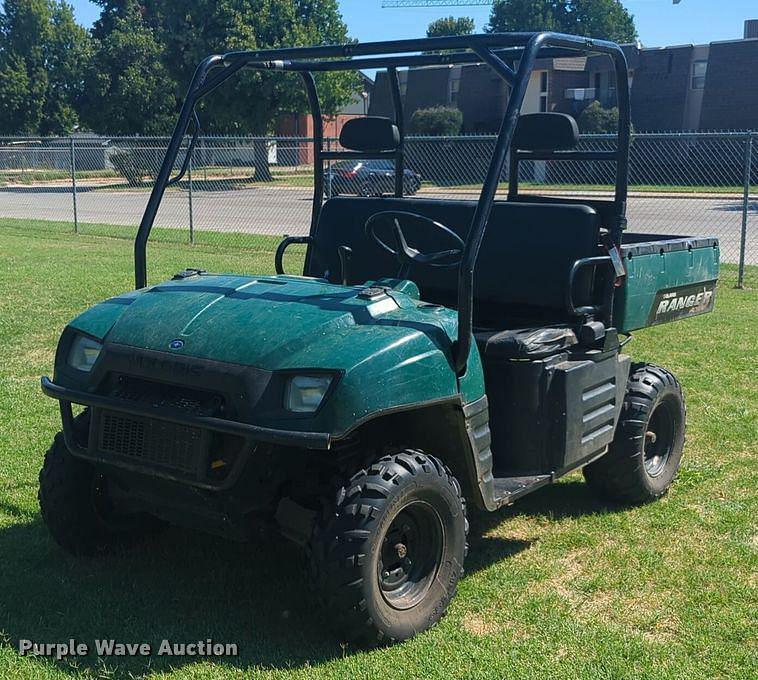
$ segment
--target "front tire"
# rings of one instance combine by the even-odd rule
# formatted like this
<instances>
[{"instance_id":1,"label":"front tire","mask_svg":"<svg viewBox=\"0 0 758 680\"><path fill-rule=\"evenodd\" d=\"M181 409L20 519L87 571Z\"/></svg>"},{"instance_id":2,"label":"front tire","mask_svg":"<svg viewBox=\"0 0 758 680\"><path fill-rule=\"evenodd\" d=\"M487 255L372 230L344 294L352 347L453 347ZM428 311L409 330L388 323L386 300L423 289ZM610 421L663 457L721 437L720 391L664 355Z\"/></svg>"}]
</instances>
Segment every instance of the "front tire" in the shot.
<instances>
[{"instance_id":1,"label":"front tire","mask_svg":"<svg viewBox=\"0 0 758 680\"><path fill-rule=\"evenodd\" d=\"M141 536L158 523L145 515L119 515L112 506L107 477L97 472L92 465L73 456L67 448L62 433L58 433L46 455L39 476L38 498L42 517L53 539L68 552L75 555L93 555L124 545Z\"/></svg>"},{"instance_id":2,"label":"front tire","mask_svg":"<svg viewBox=\"0 0 758 680\"><path fill-rule=\"evenodd\" d=\"M686 409L681 386L672 373L651 363L634 365L628 381L627 391L614 439L605 455L584 468L584 476L590 487L600 495L610 500L634 504L641 504L658 499L668 491L679 469L683 452L686 423Z\"/></svg>"},{"instance_id":3,"label":"front tire","mask_svg":"<svg viewBox=\"0 0 758 680\"><path fill-rule=\"evenodd\" d=\"M440 460L418 451L406 449L383 456L368 467L357 472L340 488L326 520L317 527L310 547L312 580L339 633L347 640L366 646L405 640L431 627L442 617L455 593L467 550L466 541L468 526L460 484Z\"/></svg>"}]
</instances>

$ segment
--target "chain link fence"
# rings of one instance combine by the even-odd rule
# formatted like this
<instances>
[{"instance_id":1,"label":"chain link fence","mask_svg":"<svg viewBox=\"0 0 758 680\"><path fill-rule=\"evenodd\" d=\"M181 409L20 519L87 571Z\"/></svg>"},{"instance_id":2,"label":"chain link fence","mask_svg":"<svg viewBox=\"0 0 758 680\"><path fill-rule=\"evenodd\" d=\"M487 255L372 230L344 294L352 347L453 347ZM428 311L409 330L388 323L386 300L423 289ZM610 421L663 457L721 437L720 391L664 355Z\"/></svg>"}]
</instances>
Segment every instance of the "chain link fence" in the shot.
<instances>
[{"instance_id":1,"label":"chain link fence","mask_svg":"<svg viewBox=\"0 0 758 680\"><path fill-rule=\"evenodd\" d=\"M309 233L313 185L313 140L303 138L203 137L198 142L185 177L166 191L150 239L224 248L273 252L282 236ZM678 134L636 134L633 138L630 163L629 230L638 232L720 237L724 280L735 285L758 286L758 133ZM133 239L169 139L137 137L125 138L78 135L70 138L0 138L0 221L23 221L29 228ZM491 136L460 137L409 137L406 142L405 192L420 197L477 199L496 139ZM561 196L612 197L614 164L607 162L538 161L521 163L521 192ZM339 161L326 164L325 197L341 194L376 195L393 191L391 161ZM581 150L613 150L614 136L582 136ZM505 169L499 197L505 198L507 174ZM326 140L327 148L338 149L337 140ZM184 150L177 159L176 172L184 161Z\"/></svg>"}]
</instances>

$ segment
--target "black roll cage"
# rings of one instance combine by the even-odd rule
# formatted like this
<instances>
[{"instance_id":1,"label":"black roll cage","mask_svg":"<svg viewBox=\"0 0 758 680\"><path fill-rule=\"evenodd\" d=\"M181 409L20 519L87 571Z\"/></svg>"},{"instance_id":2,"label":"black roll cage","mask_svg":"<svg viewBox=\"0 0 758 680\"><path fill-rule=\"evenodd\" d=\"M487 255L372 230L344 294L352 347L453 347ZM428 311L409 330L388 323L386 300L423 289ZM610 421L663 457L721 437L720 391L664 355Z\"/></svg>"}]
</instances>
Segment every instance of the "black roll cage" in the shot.
<instances>
[{"instance_id":1,"label":"black roll cage","mask_svg":"<svg viewBox=\"0 0 758 680\"><path fill-rule=\"evenodd\" d=\"M511 87L510 94L493 153L468 234L458 274L458 333L455 348L456 369L459 375L465 372L470 349L473 324L473 274L479 250L511 144L531 73L538 58L570 57L579 54L605 54L613 60L616 75L619 119L617 150L592 152L574 151L533 152L516 151L512 152L508 196L510 200L518 193L518 163L523 160L599 160L616 162L616 174L613 223L609 226L611 245L620 245L625 224L629 166L630 108L627 63L622 48L612 42L550 32L501 33L253 51L237 51L208 56L196 69L139 227L134 246L136 288L147 286L146 246L165 189L183 178L200 128L195 108L196 103L243 68L301 73L314 122L314 187L311 234L315 233L323 201L324 160L358 158L389 158L395 160L395 196L403 197L404 131L401 93L397 69L403 67L486 63ZM394 118L400 132L400 143L396 151L373 153L324 150L324 137L320 103L313 72L387 68L394 110ZM182 168L173 179L170 174L191 121L195 128Z\"/></svg>"}]
</instances>

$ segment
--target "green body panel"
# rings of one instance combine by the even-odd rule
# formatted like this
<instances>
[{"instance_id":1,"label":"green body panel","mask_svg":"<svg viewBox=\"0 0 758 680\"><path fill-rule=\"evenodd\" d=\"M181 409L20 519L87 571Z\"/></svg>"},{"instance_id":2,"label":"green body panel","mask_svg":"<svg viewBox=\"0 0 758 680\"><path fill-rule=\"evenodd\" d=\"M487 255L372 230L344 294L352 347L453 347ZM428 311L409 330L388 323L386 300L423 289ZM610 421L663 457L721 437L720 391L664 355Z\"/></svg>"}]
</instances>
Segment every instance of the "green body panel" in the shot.
<instances>
[{"instance_id":1,"label":"green body panel","mask_svg":"<svg viewBox=\"0 0 758 680\"><path fill-rule=\"evenodd\" d=\"M97 338L103 339L126 308L124 303L128 303L140 294L138 290L105 301L85 311L70 322L69 326Z\"/></svg>"},{"instance_id":2,"label":"green body panel","mask_svg":"<svg viewBox=\"0 0 758 680\"><path fill-rule=\"evenodd\" d=\"M464 402L474 401L485 394L480 356L474 342L466 375L457 381L452 362L452 345L458 329L456 312L418 300L416 287L399 284L387 294L371 300L358 297L365 287L345 287L310 278L285 276L246 277L230 275L203 275L157 285L98 305L78 316L70 326L113 343L277 371L327 370L339 375L337 383L316 415L261 421L256 424L293 430L327 432L339 437L363 420L389 409L460 396ZM180 349L169 349L170 342L179 339L185 343Z\"/></svg>"},{"instance_id":3,"label":"green body panel","mask_svg":"<svg viewBox=\"0 0 758 680\"><path fill-rule=\"evenodd\" d=\"M614 302L614 323L620 332L626 332L711 311L715 286L719 273L719 249L717 244L687 249L669 250L661 249L655 252L635 254L632 245L627 253L622 246L627 275L622 287L617 290ZM683 308L679 314L668 315L656 315L656 311L667 294L675 298L677 290L682 291L683 302L695 302L697 298L687 299L701 291L706 291L707 304L693 304Z\"/></svg>"}]
</instances>

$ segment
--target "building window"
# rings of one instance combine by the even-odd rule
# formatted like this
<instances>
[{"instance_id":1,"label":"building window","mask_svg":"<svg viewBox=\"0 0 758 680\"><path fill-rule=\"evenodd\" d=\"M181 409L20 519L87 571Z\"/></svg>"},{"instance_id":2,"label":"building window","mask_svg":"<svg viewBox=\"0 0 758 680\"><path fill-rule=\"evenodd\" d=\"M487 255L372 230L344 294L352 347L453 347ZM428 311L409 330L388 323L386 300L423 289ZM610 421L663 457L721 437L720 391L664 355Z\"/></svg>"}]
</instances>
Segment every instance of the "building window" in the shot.
<instances>
[{"instance_id":1,"label":"building window","mask_svg":"<svg viewBox=\"0 0 758 680\"><path fill-rule=\"evenodd\" d=\"M449 88L448 103L454 106L457 105L459 91L460 89L460 77L450 77Z\"/></svg>"},{"instance_id":2,"label":"building window","mask_svg":"<svg viewBox=\"0 0 758 680\"><path fill-rule=\"evenodd\" d=\"M707 69L708 60L697 60L693 62L692 71L692 81L691 86L693 90L703 90L705 86L705 82Z\"/></svg>"},{"instance_id":3,"label":"building window","mask_svg":"<svg viewBox=\"0 0 758 680\"><path fill-rule=\"evenodd\" d=\"M548 112L548 72L543 70L540 74L540 112Z\"/></svg>"}]
</instances>

